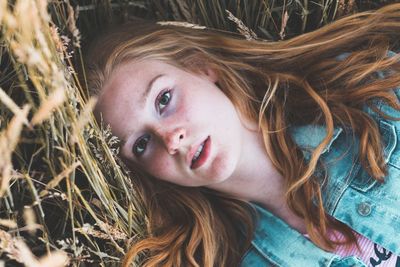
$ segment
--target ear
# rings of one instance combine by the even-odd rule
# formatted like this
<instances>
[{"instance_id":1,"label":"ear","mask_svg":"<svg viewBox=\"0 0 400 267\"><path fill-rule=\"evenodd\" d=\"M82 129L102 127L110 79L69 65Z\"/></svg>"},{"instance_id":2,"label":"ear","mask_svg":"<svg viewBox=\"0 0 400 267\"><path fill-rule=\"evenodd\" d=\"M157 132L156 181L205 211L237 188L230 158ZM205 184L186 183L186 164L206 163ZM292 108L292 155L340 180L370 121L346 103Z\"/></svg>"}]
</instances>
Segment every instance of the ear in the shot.
<instances>
[{"instance_id":1,"label":"ear","mask_svg":"<svg viewBox=\"0 0 400 267\"><path fill-rule=\"evenodd\" d=\"M202 76L208 80L213 83L217 83L218 81L218 76L217 71L209 66L205 66L201 71Z\"/></svg>"}]
</instances>

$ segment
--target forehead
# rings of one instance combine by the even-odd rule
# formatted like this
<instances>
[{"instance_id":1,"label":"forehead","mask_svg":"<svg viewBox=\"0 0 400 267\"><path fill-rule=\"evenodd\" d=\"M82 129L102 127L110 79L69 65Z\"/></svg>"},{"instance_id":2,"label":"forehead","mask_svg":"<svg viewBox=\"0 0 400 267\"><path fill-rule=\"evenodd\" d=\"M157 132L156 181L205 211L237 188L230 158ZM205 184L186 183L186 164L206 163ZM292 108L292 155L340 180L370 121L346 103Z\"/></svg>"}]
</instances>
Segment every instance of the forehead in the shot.
<instances>
[{"instance_id":1,"label":"forehead","mask_svg":"<svg viewBox=\"0 0 400 267\"><path fill-rule=\"evenodd\" d=\"M140 119L134 116L143 108L141 101L149 83L154 76L166 71L172 71L174 67L160 61L149 61L129 62L117 67L112 73L102 89L96 107L96 112L102 114L104 122L111 125L114 134L122 139L125 132L130 129L125 129L127 125L123 125L121 122L130 120L130 121Z\"/></svg>"}]
</instances>

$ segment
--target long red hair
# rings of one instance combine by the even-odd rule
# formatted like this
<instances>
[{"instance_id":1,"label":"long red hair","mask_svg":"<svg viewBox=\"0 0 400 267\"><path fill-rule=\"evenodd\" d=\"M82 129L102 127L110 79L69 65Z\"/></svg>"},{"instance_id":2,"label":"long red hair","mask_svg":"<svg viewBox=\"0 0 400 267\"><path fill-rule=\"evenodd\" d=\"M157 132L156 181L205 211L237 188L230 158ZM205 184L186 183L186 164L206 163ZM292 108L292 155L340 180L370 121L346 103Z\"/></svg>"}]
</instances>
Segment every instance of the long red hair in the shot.
<instances>
[{"instance_id":1,"label":"long red hair","mask_svg":"<svg viewBox=\"0 0 400 267\"><path fill-rule=\"evenodd\" d=\"M99 93L103 85L117 65L133 60L148 59L158 59L195 73L207 66L217 71L221 90L227 95L244 116L259 123L267 152L276 168L285 178L287 204L299 216L304 218L311 240L323 249L330 250L337 244L328 237L327 229L333 229L343 232L349 244L355 240L350 228L326 215L322 202L321 187L315 173L321 153L332 137L335 126L350 127L359 138L360 162L373 179L382 180L387 172L382 154L381 139L376 122L361 109L365 105L372 105L372 100L378 98L400 111L399 102L391 90L400 84L400 69L399 56L388 57L387 53L400 38L400 3L376 11L359 13L339 20L318 30L282 42L269 42L258 40L248 41L226 33L213 31L144 23L125 25L103 36L92 48L88 63L88 80L90 89L95 93ZM132 245L124 261L125 267L134 260L142 260L141 266L236 266L249 246L252 238L254 213L248 203L205 188L186 188L161 181L137 170L135 179L148 211L148 235ZM293 126L307 124L325 125L328 135L313 152L309 161L305 161L301 150L292 139L288 129ZM385 71L388 75L382 80L376 76L377 71ZM343 60L337 58L344 53L349 53ZM146 257L139 257L145 252Z\"/></svg>"}]
</instances>

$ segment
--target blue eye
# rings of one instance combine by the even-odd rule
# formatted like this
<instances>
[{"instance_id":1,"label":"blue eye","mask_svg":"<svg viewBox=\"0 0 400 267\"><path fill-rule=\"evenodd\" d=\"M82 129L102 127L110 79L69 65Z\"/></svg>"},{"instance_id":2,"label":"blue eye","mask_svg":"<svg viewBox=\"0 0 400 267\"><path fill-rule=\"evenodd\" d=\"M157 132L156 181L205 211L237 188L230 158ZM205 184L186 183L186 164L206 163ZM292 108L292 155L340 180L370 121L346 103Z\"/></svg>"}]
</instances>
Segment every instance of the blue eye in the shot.
<instances>
[{"instance_id":1,"label":"blue eye","mask_svg":"<svg viewBox=\"0 0 400 267\"><path fill-rule=\"evenodd\" d=\"M170 101L172 96L171 95L171 90L169 90L162 92L157 98L157 107L160 112L161 113L165 107L169 104Z\"/></svg>"},{"instance_id":2,"label":"blue eye","mask_svg":"<svg viewBox=\"0 0 400 267\"><path fill-rule=\"evenodd\" d=\"M132 152L138 157L139 157L144 153L148 143L150 139L150 135L146 134L138 138L134 144L132 148Z\"/></svg>"}]
</instances>

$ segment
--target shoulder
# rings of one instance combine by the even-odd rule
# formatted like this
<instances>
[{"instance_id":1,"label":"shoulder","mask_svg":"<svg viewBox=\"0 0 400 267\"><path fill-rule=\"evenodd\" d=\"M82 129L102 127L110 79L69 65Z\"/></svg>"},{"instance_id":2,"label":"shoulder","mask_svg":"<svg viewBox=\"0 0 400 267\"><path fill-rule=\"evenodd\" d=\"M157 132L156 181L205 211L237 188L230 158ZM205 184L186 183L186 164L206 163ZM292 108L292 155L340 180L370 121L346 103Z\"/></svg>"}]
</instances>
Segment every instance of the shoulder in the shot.
<instances>
[{"instance_id":1,"label":"shoulder","mask_svg":"<svg viewBox=\"0 0 400 267\"><path fill-rule=\"evenodd\" d=\"M397 109L390 105L386 102L378 98L374 99L369 105L365 104L362 110L366 113L376 122L380 132L384 149L384 157L387 162L399 167L400 163L400 112L400 84L391 90L397 105ZM302 151L306 160L309 160L312 153L321 142L326 138L327 134L325 125L303 125L303 126L290 127L289 131L294 141ZM327 155L331 149L340 146L346 146L350 149L353 144L358 142L353 137L352 129L337 126L334 130L333 136L322 152L321 156ZM400 73L394 73L390 70L385 71L380 71L376 73L379 79L384 79L389 75L400 75ZM400 55L390 51L387 54L388 57L394 57L400 61ZM337 57L338 60L343 60L351 54L349 53L344 53ZM346 149L348 154L352 150ZM356 154L358 151L354 151Z\"/></svg>"},{"instance_id":2,"label":"shoulder","mask_svg":"<svg viewBox=\"0 0 400 267\"><path fill-rule=\"evenodd\" d=\"M376 122L378 125L381 136L384 149L384 156L387 163L400 168L400 84L392 89L391 93L393 94L393 99L396 101L397 109L390 105L384 101L379 99L374 100L373 103L379 112L377 112L368 106L364 106L364 111L368 113ZM390 70L386 71L381 71L377 73L378 77L381 79L385 79L389 75L400 75L400 73L394 73ZM388 51L388 57L395 57L400 59L400 55L392 51Z\"/></svg>"}]
</instances>

